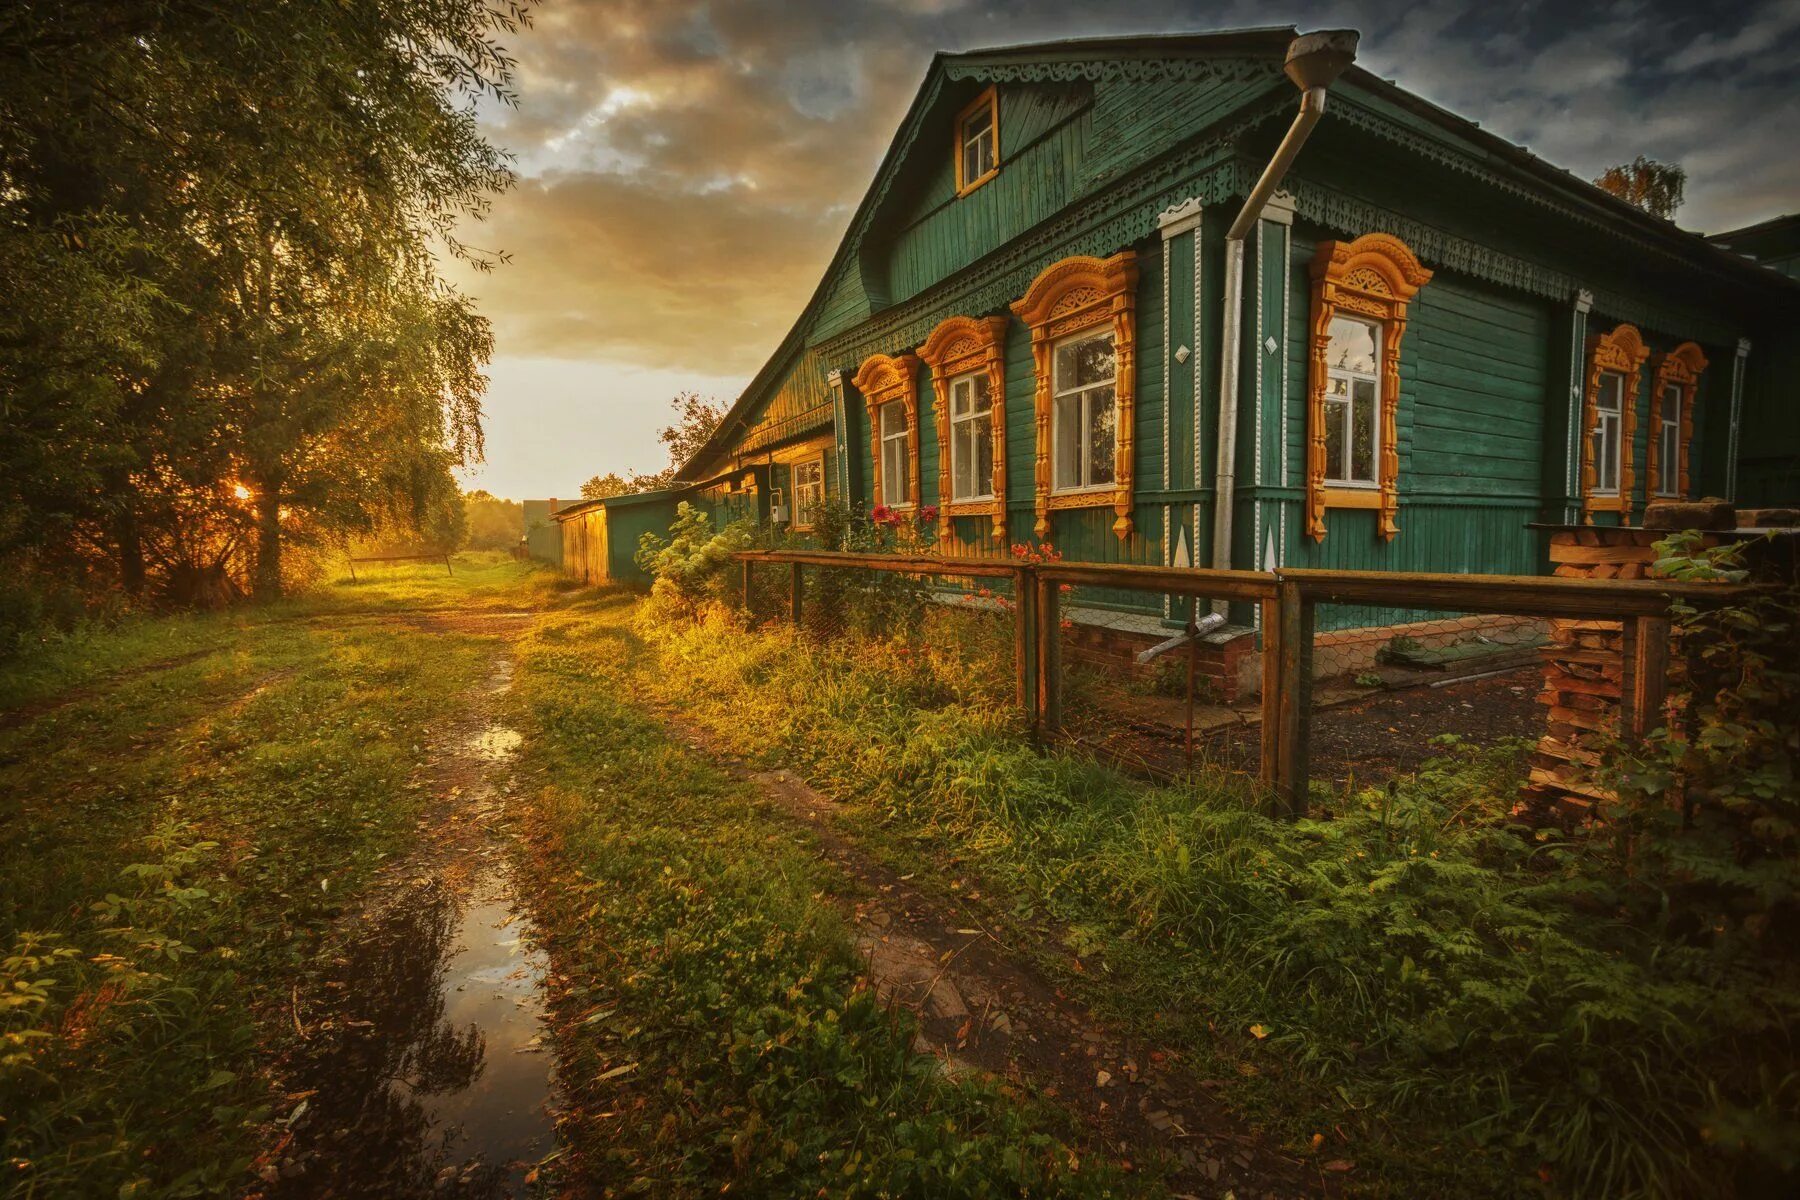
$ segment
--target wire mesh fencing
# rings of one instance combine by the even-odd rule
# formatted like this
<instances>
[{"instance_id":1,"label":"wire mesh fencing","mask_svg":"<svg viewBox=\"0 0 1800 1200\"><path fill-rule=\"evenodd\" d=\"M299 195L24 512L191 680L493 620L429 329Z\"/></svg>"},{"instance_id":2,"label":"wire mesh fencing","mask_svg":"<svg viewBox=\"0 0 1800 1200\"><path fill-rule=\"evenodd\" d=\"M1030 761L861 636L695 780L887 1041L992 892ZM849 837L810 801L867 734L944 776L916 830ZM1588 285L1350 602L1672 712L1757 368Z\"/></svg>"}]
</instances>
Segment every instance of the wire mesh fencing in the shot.
<instances>
[{"instance_id":1,"label":"wire mesh fencing","mask_svg":"<svg viewBox=\"0 0 1800 1200\"><path fill-rule=\"evenodd\" d=\"M1551 644L1552 622L1541 617L1461 611L1451 612L1326 603L1314 611L1309 742L1310 781L1337 790L1385 783L1447 753L1453 745L1488 747L1534 738L1543 732L1545 714L1537 701L1545 648Z\"/></svg>"}]
</instances>

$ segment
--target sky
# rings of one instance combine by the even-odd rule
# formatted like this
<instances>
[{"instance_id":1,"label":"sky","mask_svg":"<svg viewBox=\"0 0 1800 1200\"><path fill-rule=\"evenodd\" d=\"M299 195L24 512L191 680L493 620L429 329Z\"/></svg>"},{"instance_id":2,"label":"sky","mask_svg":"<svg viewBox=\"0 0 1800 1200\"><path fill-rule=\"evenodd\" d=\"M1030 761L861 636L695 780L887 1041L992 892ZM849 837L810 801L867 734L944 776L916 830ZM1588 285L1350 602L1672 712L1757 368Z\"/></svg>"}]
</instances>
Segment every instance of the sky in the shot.
<instances>
[{"instance_id":1,"label":"sky","mask_svg":"<svg viewBox=\"0 0 1800 1200\"><path fill-rule=\"evenodd\" d=\"M545 0L530 28L507 39L517 63L517 105L484 104L479 112L488 136L514 156L519 182L464 239L507 256L492 273L457 279L494 323L496 346L486 401L487 459L465 482L510 497L573 497L588 476L666 466L656 435L680 390L732 401L781 340L811 293L935 52L1075 36L1284 25L1359 29L1359 64L1586 178L1639 154L1683 165L1689 178L1679 225L1711 233L1799 209L1800 0L1755 3L1442 0L1424 3L1184 3L1180 0L1022 3L916 0Z\"/></svg>"}]
</instances>

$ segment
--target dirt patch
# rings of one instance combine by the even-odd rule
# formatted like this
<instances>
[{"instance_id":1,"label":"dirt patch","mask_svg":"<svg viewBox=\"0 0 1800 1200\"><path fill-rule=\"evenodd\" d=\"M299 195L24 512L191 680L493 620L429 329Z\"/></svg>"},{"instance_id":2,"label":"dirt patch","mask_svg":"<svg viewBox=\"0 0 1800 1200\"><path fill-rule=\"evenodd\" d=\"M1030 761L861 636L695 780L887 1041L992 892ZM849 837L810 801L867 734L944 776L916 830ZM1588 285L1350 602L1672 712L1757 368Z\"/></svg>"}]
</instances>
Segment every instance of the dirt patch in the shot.
<instances>
[{"instance_id":1,"label":"dirt patch","mask_svg":"<svg viewBox=\"0 0 1800 1200\"><path fill-rule=\"evenodd\" d=\"M543 1052L543 955L535 947L512 888L506 828L507 765L519 735L494 723L494 698L510 682L511 660L497 657L485 691L440 733L430 758L435 807L419 821L416 849L382 870L342 929L327 977L292 996L291 1019L298 1043L278 1073L284 1086L269 1148L256 1165L261 1195L272 1197L504 1197L524 1194L534 1163L553 1147L552 1056ZM421 614L436 629L447 624Z\"/></svg>"},{"instance_id":2,"label":"dirt patch","mask_svg":"<svg viewBox=\"0 0 1800 1200\"><path fill-rule=\"evenodd\" d=\"M1390 692L1376 692L1367 698L1315 711L1311 733L1312 779L1336 784L1375 784L1416 770L1423 762L1444 752L1431 739L1449 733L1473 745L1490 746L1508 739L1535 737L1544 731L1544 710L1535 700L1541 669L1528 665L1485 679L1464 680L1438 687L1425 686Z\"/></svg>"},{"instance_id":3,"label":"dirt patch","mask_svg":"<svg viewBox=\"0 0 1800 1200\"><path fill-rule=\"evenodd\" d=\"M871 980L884 996L915 1011L921 1023L919 1050L939 1056L951 1071L970 1070L1031 1084L1077 1117L1109 1153L1127 1162L1156 1159L1168 1163L1176 1194L1234 1195L1244 1198L1335 1194L1334 1181L1317 1166L1274 1148L1227 1111L1214 1094L1219 1081L1198 1079L1177 1054L1107 1026L1045 979L977 915L979 891L969 890L966 906L945 902L878 862L834 825L834 803L788 771L754 771L678 715L664 709L661 716L685 743L717 759L736 776L754 781L769 799L812 831L824 855L859 884L866 898L847 905Z\"/></svg>"}]
</instances>

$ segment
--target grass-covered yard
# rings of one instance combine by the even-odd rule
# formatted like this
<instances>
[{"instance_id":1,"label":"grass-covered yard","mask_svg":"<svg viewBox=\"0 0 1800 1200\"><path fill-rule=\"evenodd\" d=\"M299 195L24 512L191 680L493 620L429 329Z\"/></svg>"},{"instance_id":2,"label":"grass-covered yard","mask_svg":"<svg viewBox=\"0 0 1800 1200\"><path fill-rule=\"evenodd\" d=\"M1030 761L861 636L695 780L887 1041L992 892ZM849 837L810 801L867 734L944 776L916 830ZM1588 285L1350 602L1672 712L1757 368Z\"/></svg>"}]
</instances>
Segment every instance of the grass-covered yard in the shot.
<instances>
[{"instance_id":1,"label":"grass-covered yard","mask_svg":"<svg viewBox=\"0 0 1800 1200\"><path fill-rule=\"evenodd\" d=\"M1445 746L1443 761L1392 788L1346 797L1299 824L1270 820L1231 776L1153 788L1086 761L1034 751L1022 736L984 633L960 614L951 637L820 645L781 629L675 617L626 592L580 590L522 563L465 557L453 576L415 567L271 607L208 618L147 619L37 647L0 668L0 1193L34 1197L225 1195L258 1190L297 1106L284 1066L379 869L433 839L443 784L432 760L454 718L508 660L511 689L489 698L523 742L506 765L505 842L547 969L559 1146L533 1178L545 1194L947 1196L1224 1194L1452 1195L1726 1195L1778 1180L1797 1101L1790 1037L1800 1002L1786 961L1700 949L1648 914L1612 843L1510 829L1510 756ZM926 1030L870 953L909 916L936 976L999 975L1079 1025L1013 1021L999 1058L980 1056L990 1006Z\"/></svg>"}]
</instances>

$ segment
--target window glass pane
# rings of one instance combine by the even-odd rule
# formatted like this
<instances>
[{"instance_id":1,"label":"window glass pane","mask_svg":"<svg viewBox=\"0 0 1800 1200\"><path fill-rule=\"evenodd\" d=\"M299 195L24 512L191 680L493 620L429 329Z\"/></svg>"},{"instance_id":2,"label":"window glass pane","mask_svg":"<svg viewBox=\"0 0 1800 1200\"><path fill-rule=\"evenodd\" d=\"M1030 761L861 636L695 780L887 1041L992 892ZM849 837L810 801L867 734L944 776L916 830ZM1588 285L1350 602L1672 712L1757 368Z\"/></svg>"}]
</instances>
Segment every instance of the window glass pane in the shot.
<instances>
[{"instance_id":1,"label":"window glass pane","mask_svg":"<svg viewBox=\"0 0 1800 1200\"><path fill-rule=\"evenodd\" d=\"M972 403L971 390L971 381L967 379L960 379L953 382L951 386L951 414L953 420L960 419L969 412Z\"/></svg>"},{"instance_id":2,"label":"window glass pane","mask_svg":"<svg viewBox=\"0 0 1800 1200\"><path fill-rule=\"evenodd\" d=\"M1662 402L1662 416L1665 421L1675 422L1679 421L1680 411L1680 388L1676 385L1666 385L1663 391Z\"/></svg>"},{"instance_id":3,"label":"window glass pane","mask_svg":"<svg viewBox=\"0 0 1800 1200\"><path fill-rule=\"evenodd\" d=\"M1348 408L1347 401L1328 398L1324 407L1326 451L1326 474L1329 479L1339 481L1347 479L1346 413Z\"/></svg>"},{"instance_id":4,"label":"window glass pane","mask_svg":"<svg viewBox=\"0 0 1800 1200\"><path fill-rule=\"evenodd\" d=\"M1094 337L1060 344L1055 352L1054 384L1055 390L1062 391L1112 380L1114 375L1114 351L1112 334L1108 332Z\"/></svg>"},{"instance_id":5,"label":"window glass pane","mask_svg":"<svg viewBox=\"0 0 1800 1200\"><path fill-rule=\"evenodd\" d=\"M1113 482L1114 476L1114 464L1116 408L1114 402L1114 389L1110 386L1095 389L1085 394L1088 411L1088 431L1087 435L1088 455L1086 484L1093 485Z\"/></svg>"},{"instance_id":6,"label":"window glass pane","mask_svg":"<svg viewBox=\"0 0 1800 1200\"><path fill-rule=\"evenodd\" d=\"M1679 426L1673 422L1667 422L1663 425L1658 467L1661 478L1659 489L1665 495L1676 495L1679 487Z\"/></svg>"},{"instance_id":7,"label":"window glass pane","mask_svg":"<svg viewBox=\"0 0 1800 1200\"><path fill-rule=\"evenodd\" d=\"M1330 342L1327 352L1327 363L1330 368L1369 374L1375 373L1377 356L1376 329L1371 323L1340 316L1332 319L1329 332Z\"/></svg>"},{"instance_id":8,"label":"window glass pane","mask_svg":"<svg viewBox=\"0 0 1800 1200\"><path fill-rule=\"evenodd\" d=\"M1377 410L1374 380L1359 379L1354 381L1352 391L1352 457L1350 478L1357 482L1376 483Z\"/></svg>"},{"instance_id":9,"label":"window glass pane","mask_svg":"<svg viewBox=\"0 0 1800 1200\"><path fill-rule=\"evenodd\" d=\"M1617 434L1619 427L1616 417L1608 415L1603 411L1593 435L1596 470L1596 488L1604 492L1615 492L1618 486Z\"/></svg>"},{"instance_id":10,"label":"window glass pane","mask_svg":"<svg viewBox=\"0 0 1800 1200\"><path fill-rule=\"evenodd\" d=\"M883 440L882 449L882 502L889 505L904 504L908 502L908 438L902 436Z\"/></svg>"},{"instance_id":11,"label":"window glass pane","mask_svg":"<svg viewBox=\"0 0 1800 1200\"><path fill-rule=\"evenodd\" d=\"M1623 383L1623 377L1615 373L1602 374L1597 399L1597 407L1603 411L1620 412Z\"/></svg>"},{"instance_id":12,"label":"window glass pane","mask_svg":"<svg viewBox=\"0 0 1800 1200\"><path fill-rule=\"evenodd\" d=\"M971 423L972 454L968 457L972 460L972 496L987 496L993 493L993 442L992 429L984 416L981 420Z\"/></svg>"},{"instance_id":13,"label":"window glass pane","mask_svg":"<svg viewBox=\"0 0 1800 1200\"><path fill-rule=\"evenodd\" d=\"M903 406L896 402L883 405L879 411L880 415L881 434L884 438L901 434L905 428L905 415Z\"/></svg>"},{"instance_id":14,"label":"window glass pane","mask_svg":"<svg viewBox=\"0 0 1800 1200\"><path fill-rule=\"evenodd\" d=\"M1060 488L1081 486L1080 470L1081 452L1081 396L1077 394L1056 398L1053 419L1054 451L1054 486Z\"/></svg>"},{"instance_id":15,"label":"window glass pane","mask_svg":"<svg viewBox=\"0 0 1800 1200\"><path fill-rule=\"evenodd\" d=\"M974 376L972 380L974 394L974 411L978 414L985 414L991 412L991 400L989 380L986 374Z\"/></svg>"}]
</instances>

